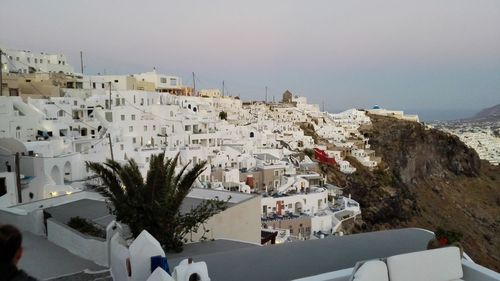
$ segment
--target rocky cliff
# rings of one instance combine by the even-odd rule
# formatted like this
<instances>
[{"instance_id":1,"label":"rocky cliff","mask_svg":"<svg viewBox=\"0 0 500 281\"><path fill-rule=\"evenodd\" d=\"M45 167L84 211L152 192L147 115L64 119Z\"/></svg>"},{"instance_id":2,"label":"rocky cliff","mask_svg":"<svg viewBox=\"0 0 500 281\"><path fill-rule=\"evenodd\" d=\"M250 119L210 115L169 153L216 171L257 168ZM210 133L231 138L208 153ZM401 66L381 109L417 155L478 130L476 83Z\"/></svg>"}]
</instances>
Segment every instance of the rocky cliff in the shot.
<instances>
[{"instance_id":1,"label":"rocky cliff","mask_svg":"<svg viewBox=\"0 0 500 281\"><path fill-rule=\"evenodd\" d=\"M372 125L361 129L364 135L370 138L370 143L378 156L382 156L382 162L376 170L370 171L363 167L353 158L348 159L359 171L347 177L332 167L323 166L322 169L328 174L330 181L346 187L345 192L349 193L360 202L363 211L362 220L358 222L353 232L371 231L383 229L405 227L420 227L433 230L439 226L444 228L461 232L464 236L462 241L466 252L477 262L493 269L500 270L500 189L500 168L481 161L476 152L465 145L457 137L432 129L427 129L419 123L399 120L389 117L371 116Z\"/></svg>"}]
</instances>

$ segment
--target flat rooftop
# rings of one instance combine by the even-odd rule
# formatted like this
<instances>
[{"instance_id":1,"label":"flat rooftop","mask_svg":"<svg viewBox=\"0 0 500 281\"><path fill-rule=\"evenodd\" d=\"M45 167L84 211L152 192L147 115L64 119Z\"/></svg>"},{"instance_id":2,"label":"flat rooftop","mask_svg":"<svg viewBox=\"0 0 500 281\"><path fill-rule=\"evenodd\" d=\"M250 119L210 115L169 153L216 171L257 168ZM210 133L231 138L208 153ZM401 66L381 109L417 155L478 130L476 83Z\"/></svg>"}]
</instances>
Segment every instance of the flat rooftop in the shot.
<instances>
[{"instance_id":1,"label":"flat rooftop","mask_svg":"<svg viewBox=\"0 0 500 281\"><path fill-rule=\"evenodd\" d=\"M106 227L109 223L115 219L115 216L110 214L106 201L91 199L82 199L61 204L57 206L46 208L45 212L49 213L53 218L62 223L67 224L70 218L78 216L92 221L99 225ZM222 191L218 190L193 188L184 200L181 206L181 213L185 214L198 205L204 200L209 199L229 200L227 204L228 208L245 201L253 198L257 195L248 194L237 192Z\"/></svg>"},{"instance_id":2,"label":"flat rooftop","mask_svg":"<svg viewBox=\"0 0 500 281\"><path fill-rule=\"evenodd\" d=\"M323 239L303 241L266 246L255 246L246 243L223 240L212 241L187 245L183 253L167 255L170 267L175 267L183 258L192 257L195 261L205 261L208 267L209 275L212 280L224 281L240 280L238 281L269 280L278 281L292 280L324 273L353 267L357 261L386 257L399 254L425 250L428 242L434 236L431 232L421 229L410 228L358 234L339 237L330 237Z\"/></svg>"},{"instance_id":3,"label":"flat rooftop","mask_svg":"<svg viewBox=\"0 0 500 281\"><path fill-rule=\"evenodd\" d=\"M50 242L44 237L38 236L28 232L23 232L23 246L24 252L19 264L19 268L23 269L29 274L40 280L48 279L71 274L85 270L98 271L105 269L91 261L81 258L71 253L65 249Z\"/></svg>"},{"instance_id":4,"label":"flat rooftop","mask_svg":"<svg viewBox=\"0 0 500 281\"><path fill-rule=\"evenodd\" d=\"M92 221L104 227L106 227L109 223L115 219L115 216L110 214L109 210L105 201L96 200L88 199L83 199L52 207L46 208L45 212L49 213L53 218L62 223L67 224L70 218L78 216Z\"/></svg>"}]
</instances>

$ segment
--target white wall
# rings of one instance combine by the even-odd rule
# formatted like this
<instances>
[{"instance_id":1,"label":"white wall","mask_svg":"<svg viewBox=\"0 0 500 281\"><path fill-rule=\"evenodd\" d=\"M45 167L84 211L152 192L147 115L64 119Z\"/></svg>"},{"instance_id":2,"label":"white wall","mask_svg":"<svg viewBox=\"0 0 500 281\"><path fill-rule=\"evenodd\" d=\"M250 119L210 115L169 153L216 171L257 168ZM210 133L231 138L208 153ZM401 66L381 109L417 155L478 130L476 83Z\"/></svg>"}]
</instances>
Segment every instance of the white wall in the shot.
<instances>
[{"instance_id":1,"label":"white wall","mask_svg":"<svg viewBox=\"0 0 500 281\"><path fill-rule=\"evenodd\" d=\"M330 215L325 215L321 216L315 216L311 217L311 233L314 231L318 231L329 232L332 228L332 216Z\"/></svg>"},{"instance_id":2,"label":"white wall","mask_svg":"<svg viewBox=\"0 0 500 281\"><path fill-rule=\"evenodd\" d=\"M43 216L43 210L37 210L27 213L26 211L12 208L8 209L0 210L0 222L3 224L11 224L15 226L19 229L23 231L28 231L37 235L45 235L45 230Z\"/></svg>"},{"instance_id":3,"label":"white wall","mask_svg":"<svg viewBox=\"0 0 500 281\"><path fill-rule=\"evenodd\" d=\"M125 242L119 233L115 233L110 241L110 253L109 264L111 273L115 281L125 281L129 280L127 268L126 264L126 260L130 258L130 254Z\"/></svg>"},{"instance_id":4,"label":"white wall","mask_svg":"<svg viewBox=\"0 0 500 281\"><path fill-rule=\"evenodd\" d=\"M108 266L108 246L105 240L84 235L61 223L49 218L47 221L47 237L49 241L66 249L72 253L83 258L90 260L102 266Z\"/></svg>"}]
</instances>

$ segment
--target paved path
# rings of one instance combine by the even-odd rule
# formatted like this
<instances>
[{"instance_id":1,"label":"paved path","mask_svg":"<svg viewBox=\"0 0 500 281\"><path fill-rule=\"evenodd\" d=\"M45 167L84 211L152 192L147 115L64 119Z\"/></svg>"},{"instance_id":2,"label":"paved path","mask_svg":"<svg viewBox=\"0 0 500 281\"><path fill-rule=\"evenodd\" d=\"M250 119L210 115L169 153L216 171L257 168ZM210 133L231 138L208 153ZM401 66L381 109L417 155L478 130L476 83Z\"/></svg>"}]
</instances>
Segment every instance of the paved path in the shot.
<instances>
[{"instance_id":1,"label":"paved path","mask_svg":"<svg viewBox=\"0 0 500 281\"><path fill-rule=\"evenodd\" d=\"M47 280L48 281L113 281L109 271L107 270L103 272L91 273L93 272L82 272L65 276Z\"/></svg>"},{"instance_id":2,"label":"paved path","mask_svg":"<svg viewBox=\"0 0 500 281\"><path fill-rule=\"evenodd\" d=\"M65 249L54 244L49 241L44 237L38 236L28 232L23 232L23 245L24 253L19 265L20 268L24 270L29 274L41 280L49 279L54 277L63 276L84 271L82 270L89 269L95 271L99 271L105 269L104 267L97 265L91 261L79 257L71 253Z\"/></svg>"}]
</instances>

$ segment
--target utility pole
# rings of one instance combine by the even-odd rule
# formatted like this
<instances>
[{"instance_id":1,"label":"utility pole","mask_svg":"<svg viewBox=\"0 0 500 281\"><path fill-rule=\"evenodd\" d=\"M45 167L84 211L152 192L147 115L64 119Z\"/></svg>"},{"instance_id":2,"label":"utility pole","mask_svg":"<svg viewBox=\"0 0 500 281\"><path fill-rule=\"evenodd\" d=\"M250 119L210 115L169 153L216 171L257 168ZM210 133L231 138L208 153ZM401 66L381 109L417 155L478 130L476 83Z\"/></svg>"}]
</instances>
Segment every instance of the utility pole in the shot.
<instances>
[{"instance_id":1,"label":"utility pole","mask_svg":"<svg viewBox=\"0 0 500 281\"><path fill-rule=\"evenodd\" d=\"M21 174L20 169L20 155L18 151L15 155L15 159L16 177L16 183L18 199L18 203L22 203L21 183L21 179L20 174Z\"/></svg>"},{"instance_id":2,"label":"utility pole","mask_svg":"<svg viewBox=\"0 0 500 281\"><path fill-rule=\"evenodd\" d=\"M82 75L84 71L83 58L83 53L84 52L80 51L80 55L81 69L81 70Z\"/></svg>"},{"instance_id":3,"label":"utility pole","mask_svg":"<svg viewBox=\"0 0 500 281\"><path fill-rule=\"evenodd\" d=\"M225 83L223 79L222 84L222 97L224 97L225 87Z\"/></svg>"},{"instance_id":4,"label":"utility pole","mask_svg":"<svg viewBox=\"0 0 500 281\"><path fill-rule=\"evenodd\" d=\"M197 95L196 94L196 87L195 78L195 74L196 73L192 72L193 82L193 96Z\"/></svg>"},{"instance_id":5,"label":"utility pole","mask_svg":"<svg viewBox=\"0 0 500 281\"><path fill-rule=\"evenodd\" d=\"M3 96L3 78L2 74L3 70L3 66L2 59L3 52L0 48L0 96Z\"/></svg>"},{"instance_id":6,"label":"utility pole","mask_svg":"<svg viewBox=\"0 0 500 281\"><path fill-rule=\"evenodd\" d=\"M111 110L112 96L111 90L112 84L111 80L109 83L109 110Z\"/></svg>"},{"instance_id":7,"label":"utility pole","mask_svg":"<svg viewBox=\"0 0 500 281\"><path fill-rule=\"evenodd\" d=\"M267 100L268 90L267 86L265 86L265 102L267 105Z\"/></svg>"},{"instance_id":8,"label":"utility pole","mask_svg":"<svg viewBox=\"0 0 500 281\"><path fill-rule=\"evenodd\" d=\"M108 133L109 146L110 148L111 160L114 161L114 156L113 152L112 143L111 135L112 134Z\"/></svg>"}]
</instances>

